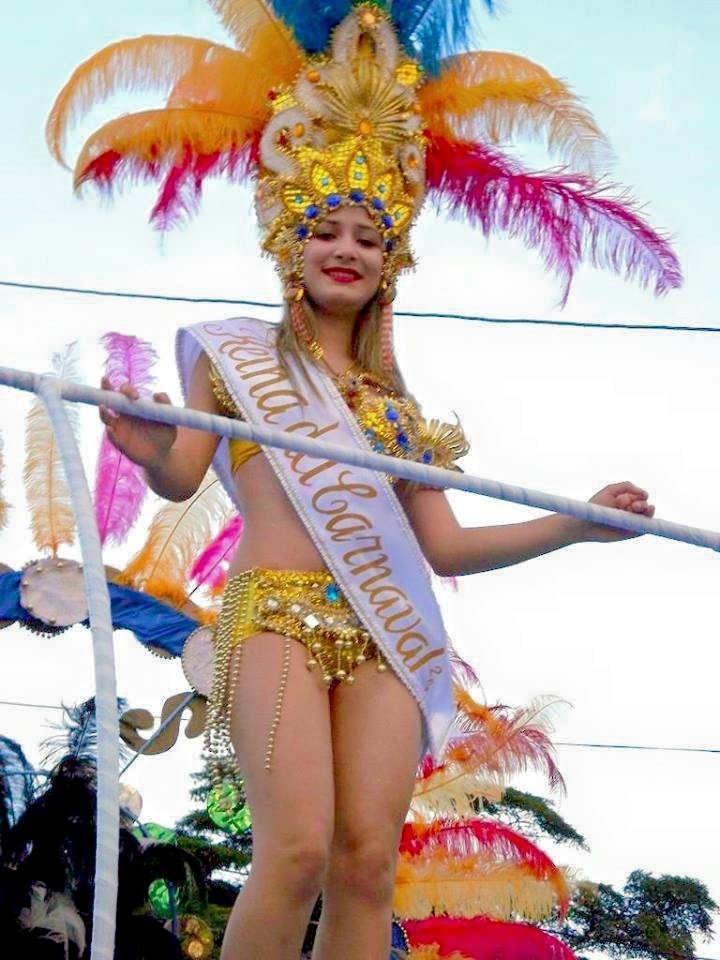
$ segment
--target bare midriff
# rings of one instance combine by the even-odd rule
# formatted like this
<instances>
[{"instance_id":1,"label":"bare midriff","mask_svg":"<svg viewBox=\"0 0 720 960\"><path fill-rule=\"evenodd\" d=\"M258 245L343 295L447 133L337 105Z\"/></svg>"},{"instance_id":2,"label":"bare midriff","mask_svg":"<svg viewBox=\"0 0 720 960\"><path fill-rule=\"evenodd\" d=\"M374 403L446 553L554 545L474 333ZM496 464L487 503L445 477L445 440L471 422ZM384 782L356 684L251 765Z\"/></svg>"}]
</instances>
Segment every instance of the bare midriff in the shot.
<instances>
[{"instance_id":1,"label":"bare midriff","mask_svg":"<svg viewBox=\"0 0 720 960\"><path fill-rule=\"evenodd\" d=\"M284 491L264 453L260 453L246 462L233 475L244 521L243 535L229 572L231 577L251 568L302 570L320 570L324 568L323 560Z\"/></svg>"}]
</instances>

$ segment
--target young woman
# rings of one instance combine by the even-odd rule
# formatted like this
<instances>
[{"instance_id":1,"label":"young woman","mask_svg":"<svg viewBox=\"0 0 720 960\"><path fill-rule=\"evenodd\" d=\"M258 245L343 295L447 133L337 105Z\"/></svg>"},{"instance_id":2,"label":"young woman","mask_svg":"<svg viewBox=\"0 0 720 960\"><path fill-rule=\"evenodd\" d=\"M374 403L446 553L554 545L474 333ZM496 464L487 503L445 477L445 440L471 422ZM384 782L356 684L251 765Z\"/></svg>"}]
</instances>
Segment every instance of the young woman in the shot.
<instances>
[{"instance_id":1,"label":"young woman","mask_svg":"<svg viewBox=\"0 0 720 960\"><path fill-rule=\"evenodd\" d=\"M162 178L162 192L152 217L163 225L193 204L205 176L253 174L264 250L276 259L287 305L278 328L247 317L197 325L179 333L178 360L188 407L447 468L467 449L459 428L424 420L404 386L392 349L392 305L396 277L412 263L408 232L428 192L488 231L500 227L536 246L568 282L582 254L654 284L658 293L680 283L673 251L625 206L602 195L587 177L527 174L492 146L466 138L492 132L492 140L542 129L573 157L592 151L603 138L586 112L560 82L523 58L486 52L437 59L462 48L467 32L463 4L393 0L391 15L382 3L297 4L228 0L213 4L240 50L183 37L138 38L112 45L79 67L58 99L47 127L51 149L59 159L66 126L115 83L170 83L167 108L112 120L89 139L78 162L75 180L109 186L125 174ZM253 867L228 923L223 960L296 960L311 908L322 889L323 907L314 960L387 960L396 851L420 755L427 749L440 758L455 712L445 631L425 573L425 559L439 575L465 575L514 564L580 541L618 541L633 534L554 515L499 527L463 529L438 488L398 482L365 468L147 422L101 409L101 416L116 447L145 468L151 488L172 501L192 496L212 462L245 519L245 531L231 571L214 640L215 674L209 712L208 751L218 767L232 744L253 816ZM604 487L591 501L650 517L654 511L644 490L624 481Z\"/></svg>"},{"instance_id":2,"label":"young woman","mask_svg":"<svg viewBox=\"0 0 720 960\"><path fill-rule=\"evenodd\" d=\"M328 687L321 668L306 668L312 642L288 642L278 632L261 629L243 637L232 663L231 735L253 818L253 868L228 924L223 955L228 960L297 960L310 911L322 888L323 910L314 956L320 960L387 960L395 863L401 828L409 805L422 743L421 713L416 699L391 669L379 670L377 653L365 643L365 659L351 665L352 684L334 678ZM365 209L344 207L320 224L304 249L306 292L314 314L322 356L316 361L338 382L360 375L356 346L360 329L371 322L382 268L381 238ZM397 485L399 497L427 560L436 572L447 577L470 574L518 563L582 540L618 541L633 535L557 515L500 527L464 529L457 524L443 491ZM233 476L245 520L245 531L231 571L228 589L244 571L278 571L278 577L299 576L301 593L308 574L327 575L324 561L263 453L248 458L246 451ZM218 436L120 416L104 409L100 412L113 444L146 469L149 484L159 495L176 501L191 497L205 475L218 445ZM229 413L227 401L212 384L215 373L205 352L192 369L186 405L212 413ZM595 503L653 516L646 492L630 482L610 484L592 498ZM395 389L379 378L367 377L379 404L398 397ZM285 652L288 657L279 723L274 723ZM268 730L273 732L271 765L268 761ZM343 600L334 609L352 617ZM138 394L128 385L121 391L133 399ZM166 394L156 394L155 399L168 403ZM288 317L280 328L289 335Z\"/></svg>"}]
</instances>

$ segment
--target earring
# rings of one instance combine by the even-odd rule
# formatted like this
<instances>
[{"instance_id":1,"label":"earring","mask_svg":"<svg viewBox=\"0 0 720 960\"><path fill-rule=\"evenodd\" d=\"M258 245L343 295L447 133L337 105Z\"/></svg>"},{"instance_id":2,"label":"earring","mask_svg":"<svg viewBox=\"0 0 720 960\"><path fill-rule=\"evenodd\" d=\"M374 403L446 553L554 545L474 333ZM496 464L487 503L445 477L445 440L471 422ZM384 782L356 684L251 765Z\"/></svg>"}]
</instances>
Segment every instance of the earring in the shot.
<instances>
[{"instance_id":1,"label":"earring","mask_svg":"<svg viewBox=\"0 0 720 960\"><path fill-rule=\"evenodd\" d=\"M292 327L298 340L315 360L320 360L323 355L323 351L320 345L312 336L308 326L306 313L302 303L302 294L301 297L293 300L289 309Z\"/></svg>"},{"instance_id":2,"label":"earring","mask_svg":"<svg viewBox=\"0 0 720 960\"><path fill-rule=\"evenodd\" d=\"M285 286L283 293L284 301L299 303L305 297L305 292L304 287L300 284L293 283L292 281L288 281Z\"/></svg>"},{"instance_id":3,"label":"earring","mask_svg":"<svg viewBox=\"0 0 720 960\"><path fill-rule=\"evenodd\" d=\"M378 301L380 308L380 333L381 361L385 369L390 373L394 368L395 364L393 340L393 303L397 294L395 282L384 282Z\"/></svg>"},{"instance_id":4,"label":"earring","mask_svg":"<svg viewBox=\"0 0 720 960\"><path fill-rule=\"evenodd\" d=\"M379 302L382 307L392 304L396 298L397 294L396 284L393 282L382 282L379 298Z\"/></svg>"},{"instance_id":5,"label":"earring","mask_svg":"<svg viewBox=\"0 0 720 960\"><path fill-rule=\"evenodd\" d=\"M380 310L380 336L381 358L384 369L390 372L394 369L395 364L393 338L393 312L392 301L382 303Z\"/></svg>"}]
</instances>

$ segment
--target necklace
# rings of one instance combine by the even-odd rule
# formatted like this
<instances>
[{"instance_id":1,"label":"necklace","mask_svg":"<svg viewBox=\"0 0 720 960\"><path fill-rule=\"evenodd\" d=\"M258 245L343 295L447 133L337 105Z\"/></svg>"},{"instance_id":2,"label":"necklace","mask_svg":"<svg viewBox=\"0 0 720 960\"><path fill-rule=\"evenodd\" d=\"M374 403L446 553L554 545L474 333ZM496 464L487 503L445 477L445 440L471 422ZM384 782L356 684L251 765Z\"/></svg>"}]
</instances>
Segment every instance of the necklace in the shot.
<instances>
[{"instance_id":1,"label":"necklace","mask_svg":"<svg viewBox=\"0 0 720 960\"><path fill-rule=\"evenodd\" d=\"M331 376L332 378L338 385L347 379L353 370L357 367L357 359L352 360L349 366L341 373L336 372L327 360L323 354L319 359Z\"/></svg>"}]
</instances>

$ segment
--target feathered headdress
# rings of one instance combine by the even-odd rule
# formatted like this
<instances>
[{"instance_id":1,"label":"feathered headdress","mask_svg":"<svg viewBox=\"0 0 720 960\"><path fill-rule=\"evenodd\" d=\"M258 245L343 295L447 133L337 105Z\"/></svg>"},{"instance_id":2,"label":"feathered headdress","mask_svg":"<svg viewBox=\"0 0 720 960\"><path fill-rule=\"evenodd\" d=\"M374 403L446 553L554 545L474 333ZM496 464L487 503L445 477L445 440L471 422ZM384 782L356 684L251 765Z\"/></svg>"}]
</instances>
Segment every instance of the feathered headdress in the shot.
<instances>
[{"instance_id":1,"label":"feathered headdress","mask_svg":"<svg viewBox=\"0 0 720 960\"><path fill-rule=\"evenodd\" d=\"M539 251L548 268L560 274L565 300L574 271L583 259L649 285L659 294L681 284L679 264L668 243L648 226L625 197L614 195L588 173L602 159L608 145L591 116L565 84L522 56L487 51L469 52L470 0L405 0L362 2L335 0L317 4L286 0L209 0L237 48L189 37L147 36L112 43L78 67L56 100L46 128L52 154L62 163L67 129L95 104L120 89L158 88L167 98L163 108L122 116L105 124L86 141L75 167L75 186L91 182L108 191L126 179L151 179L161 186L150 220L162 228L196 209L204 179L221 174L236 182L254 179L264 247L275 257L286 285L302 281L302 248L319 220L340 205L361 205L381 232L385 259L384 284L412 262L407 235L425 197L488 234L501 229ZM502 152L502 145L521 136L544 139L551 153L581 170L531 174Z\"/></svg>"}]
</instances>

